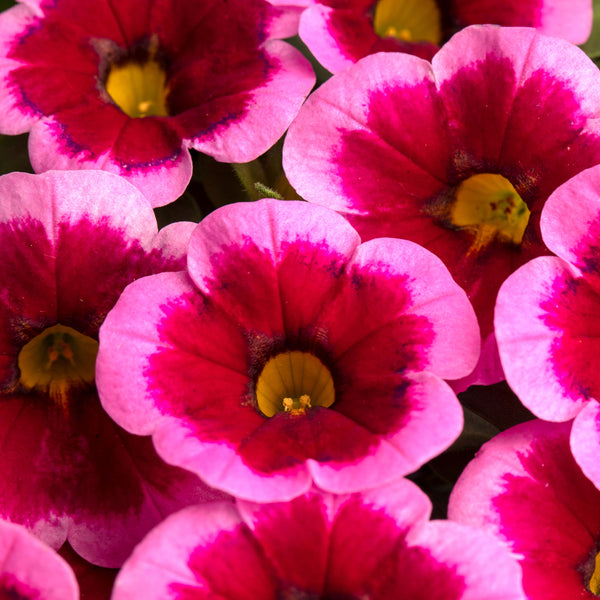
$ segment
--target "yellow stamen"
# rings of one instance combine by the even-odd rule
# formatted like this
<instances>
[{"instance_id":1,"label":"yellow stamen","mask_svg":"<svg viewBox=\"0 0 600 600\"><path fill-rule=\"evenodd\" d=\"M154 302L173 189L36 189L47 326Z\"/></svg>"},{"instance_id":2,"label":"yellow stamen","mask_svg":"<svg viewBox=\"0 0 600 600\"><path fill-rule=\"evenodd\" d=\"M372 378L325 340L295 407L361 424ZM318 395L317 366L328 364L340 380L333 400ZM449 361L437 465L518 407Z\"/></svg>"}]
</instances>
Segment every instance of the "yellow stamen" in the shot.
<instances>
[{"instance_id":1,"label":"yellow stamen","mask_svg":"<svg viewBox=\"0 0 600 600\"><path fill-rule=\"evenodd\" d=\"M441 16L435 0L379 0L375 9L373 24L377 34L382 37L394 37L404 41L426 41L437 45L441 43L442 36L441 25Z\"/></svg>"},{"instance_id":2,"label":"yellow stamen","mask_svg":"<svg viewBox=\"0 0 600 600\"><path fill-rule=\"evenodd\" d=\"M69 389L76 386L93 384L95 377L95 363L99 342L78 332L70 327L58 324L46 329L23 346L18 357L18 366L20 370L20 383L27 388L47 392L54 401L59 405L66 409Z\"/></svg>"},{"instance_id":3,"label":"yellow stamen","mask_svg":"<svg viewBox=\"0 0 600 600\"><path fill-rule=\"evenodd\" d=\"M307 394L303 394L296 402L293 398L287 397L282 400L282 404L284 409L284 412L288 412L293 415L305 414L307 408L312 408L311 399Z\"/></svg>"},{"instance_id":4,"label":"yellow stamen","mask_svg":"<svg viewBox=\"0 0 600 600\"><path fill-rule=\"evenodd\" d=\"M311 397L305 394L299 397L299 403L301 407L302 408L310 408L311 406Z\"/></svg>"},{"instance_id":5,"label":"yellow stamen","mask_svg":"<svg viewBox=\"0 0 600 600\"><path fill-rule=\"evenodd\" d=\"M166 99L167 95L166 74L161 65L152 58L143 63L131 62L111 67L105 86L107 92L114 102L129 116L133 118L152 116L168 116Z\"/></svg>"},{"instance_id":6,"label":"yellow stamen","mask_svg":"<svg viewBox=\"0 0 600 600\"><path fill-rule=\"evenodd\" d=\"M521 244L530 216L530 212L527 206L510 182L502 176L497 174L479 174L469 178L461 183L456 192L455 201L451 209L450 216L451 223L458 228L473 232L473 241L468 252L478 252L495 240L506 243L517 245Z\"/></svg>"},{"instance_id":7,"label":"yellow stamen","mask_svg":"<svg viewBox=\"0 0 600 600\"><path fill-rule=\"evenodd\" d=\"M284 412L294 415L305 414L307 410L314 406L330 407L335 400L333 381L330 372L317 357L310 353L298 351L280 353L268 361L262 371L256 383L256 396L259 410L267 417L271 417L280 412Z\"/></svg>"}]
</instances>

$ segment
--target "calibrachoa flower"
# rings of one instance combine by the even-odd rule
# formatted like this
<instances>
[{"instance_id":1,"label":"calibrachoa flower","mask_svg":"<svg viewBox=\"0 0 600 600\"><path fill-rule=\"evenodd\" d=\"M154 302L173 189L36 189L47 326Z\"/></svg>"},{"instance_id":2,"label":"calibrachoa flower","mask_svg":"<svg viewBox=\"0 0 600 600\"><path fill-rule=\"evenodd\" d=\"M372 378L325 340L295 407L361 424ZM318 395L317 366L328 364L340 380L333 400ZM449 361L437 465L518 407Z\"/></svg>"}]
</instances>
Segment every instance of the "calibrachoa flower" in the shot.
<instances>
[{"instance_id":1,"label":"calibrachoa flower","mask_svg":"<svg viewBox=\"0 0 600 600\"><path fill-rule=\"evenodd\" d=\"M468 465L453 489L448 510L449 518L494 534L505 543L519 562L523 571L523 587L529 600L591 600L600 594L600 492L584 475L573 459L569 446L571 424L531 421L516 426L500 434L484 445L475 459Z\"/></svg>"},{"instance_id":2,"label":"calibrachoa flower","mask_svg":"<svg viewBox=\"0 0 600 600\"><path fill-rule=\"evenodd\" d=\"M313 491L288 503L262 505L239 501L235 504L216 503L183 510L159 525L136 549L118 576L112 600L155 599L212 598L273 600L284 598L351 598L421 600L524 600L519 567L491 536L459 524L443 521L428 521L430 504L426 496L410 481L399 481L393 486L358 494L338 496Z\"/></svg>"},{"instance_id":3,"label":"calibrachoa flower","mask_svg":"<svg viewBox=\"0 0 600 600\"><path fill-rule=\"evenodd\" d=\"M130 435L110 420L99 403L94 381L99 326L125 286L136 278L161 271L181 269L185 261L183 249L191 231L192 223L173 224L157 234L156 222L149 203L132 185L110 173L81 171L75 172L50 172L40 175L14 173L0 177L0 252L3 260L0 272L0 479L0 517L25 525L54 548L59 548L67 538L74 549L89 561L104 566L119 566L139 539L165 515L188 504L223 496L205 487L196 477L164 464L155 453L150 439Z\"/></svg>"},{"instance_id":4,"label":"calibrachoa flower","mask_svg":"<svg viewBox=\"0 0 600 600\"><path fill-rule=\"evenodd\" d=\"M521 26L534 27L546 34L564 38L573 43L580 44L586 41L591 31L593 15L591 0L485 0L351 0L313 0L302 15L299 32L302 39L321 64L334 73L341 71L365 56L382 51L407 52L430 60L440 45L459 29L468 25L491 23L506 26Z\"/></svg>"},{"instance_id":5,"label":"calibrachoa flower","mask_svg":"<svg viewBox=\"0 0 600 600\"><path fill-rule=\"evenodd\" d=\"M196 227L190 243L187 273L165 273L139 280L129 285L101 328L97 375L102 405L123 427L136 434L152 434L158 453L168 462L194 471L210 484L244 498L257 501L286 500L305 492L313 482L328 491L349 492L379 484L406 474L446 448L461 431L462 415L458 401L443 379L465 376L478 360L479 334L472 308L439 259L412 242L385 238L362 244L356 232L335 212L303 202L265 200L229 205L209 215Z\"/></svg>"},{"instance_id":6,"label":"calibrachoa flower","mask_svg":"<svg viewBox=\"0 0 600 600\"><path fill-rule=\"evenodd\" d=\"M600 161L600 72L581 50L562 40L545 36L532 29L472 26L456 34L436 55L431 64L408 54L386 53L370 56L327 81L310 97L291 126L284 147L284 166L291 183L306 200L326 205L345 215L365 240L386 235L414 240L439 255L473 302L486 343L479 375L496 355L493 337L493 308L498 287L513 270L531 258L547 252L539 233L539 214L548 195L571 176ZM492 370L481 381L487 384L502 379L501 369Z\"/></svg>"},{"instance_id":7,"label":"calibrachoa flower","mask_svg":"<svg viewBox=\"0 0 600 600\"><path fill-rule=\"evenodd\" d=\"M79 588L73 572L65 561L52 549L37 539L21 526L0 520L0 598L7 600L79 600Z\"/></svg>"},{"instance_id":8,"label":"calibrachoa flower","mask_svg":"<svg viewBox=\"0 0 600 600\"><path fill-rule=\"evenodd\" d=\"M597 449L600 445L600 378L597 368L597 358L600 349L600 166L584 171L560 187L547 201L541 216L541 230L544 241L557 257L539 257L522 266L501 286L496 307L496 328L500 354L508 382L525 406L537 416L546 420L563 421L576 417L572 435L572 450L584 471L600 488L600 468Z\"/></svg>"},{"instance_id":9,"label":"calibrachoa flower","mask_svg":"<svg viewBox=\"0 0 600 600\"><path fill-rule=\"evenodd\" d=\"M31 131L29 145L31 162L35 170L100 168L120 174L141 189L155 207L172 201L184 191L193 170L188 148L204 152L223 162L244 162L253 160L276 142L288 126L315 81L309 64L294 48L276 38L294 34L294 16L262 0L219 0L199 5L196 0L123 0L113 3L90 0L26 0L0 15L0 132L14 134Z\"/></svg>"}]
</instances>

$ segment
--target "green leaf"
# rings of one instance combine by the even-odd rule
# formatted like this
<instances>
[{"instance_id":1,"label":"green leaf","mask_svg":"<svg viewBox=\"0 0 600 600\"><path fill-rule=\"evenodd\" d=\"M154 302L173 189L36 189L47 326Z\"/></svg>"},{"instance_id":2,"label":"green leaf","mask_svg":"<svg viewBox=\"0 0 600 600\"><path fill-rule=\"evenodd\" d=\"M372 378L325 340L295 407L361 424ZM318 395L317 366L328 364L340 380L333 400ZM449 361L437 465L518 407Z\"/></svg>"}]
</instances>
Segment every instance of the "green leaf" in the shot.
<instances>
[{"instance_id":1,"label":"green leaf","mask_svg":"<svg viewBox=\"0 0 600 600\"><path fill-rule=\"evenodd\" d=\"M592 59L600 58L600 0L593 0L593 14L594 12L592 31L590 37L584 44L580 46L585 53Z\"/></svg>"}]
</instances>

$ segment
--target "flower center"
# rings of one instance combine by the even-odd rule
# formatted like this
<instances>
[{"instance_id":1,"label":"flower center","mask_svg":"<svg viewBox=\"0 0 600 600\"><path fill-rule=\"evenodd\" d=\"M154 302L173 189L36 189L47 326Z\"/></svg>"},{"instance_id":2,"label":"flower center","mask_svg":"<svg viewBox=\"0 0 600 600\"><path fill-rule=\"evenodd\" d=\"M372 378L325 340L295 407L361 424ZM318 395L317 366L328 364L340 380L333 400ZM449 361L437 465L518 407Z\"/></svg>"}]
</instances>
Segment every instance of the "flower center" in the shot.
<instances>
[{"instance_id":1,"label":"flower center","mask_svg":"<svg viewBox=\"0 0 600 600\"><path fill-rule=\"evenodd\" d=\"M264 367L257 381L256 388L256 395L259 409L266 417L271 417L280 412L287 412L293 415L304 414L308 408L316 406L330 407L335 399L333 380L329 371L317 357L309 353L297 351L279 353L269 360Z\"/></svg>"},{"instance_id":2,"label":"flower center","mask_svg":"<svg viewBox=\"0 0 600 600\"><path fill-rule=\"evenodd\" d=\"M590 592L596 596L600 596L600 553L597 553L595 559L594 570L591 577L588 585Z\"/></svg>"},{"instance_id":3,"label":"flower center","mask_svg":"<svg viewBox=\"0 0 600 600\"><path fill-rule=\"evenodd\" d=\"M93 384L95 377L95 364L98 347L98 342L91 338L78 332L70 327L57 324L45 330L27 343L21 350L18 357L18 366L20 370L20 383L27 388L48 392L52 399L62 406L66 407L68 390L72 387Z\"/></svg>"},{"instance_id":4,"label":"flower center","mask_svg":"<svg viewBox=\"0 0 600 600\"><path fill-rule=\"evenodd\" d=\"M376 33L382 37L394 37L404 41L427 41L439 45L442 37L441 26L441 15L435 0L379 0L376 4L373 23Z\"/></svg>"},{"instance_id":5,"label":"flower center","mask_svg":"<svg viewBox=\"0 0 600 600\"><path fill-rule=\"evenodd\" d=\"M478 174L467 179L460 184L455 195L455 201L451 209L450 218L451 223L460 229L471 230L475 236L469 252L477 252L496 239L502 242L518 245L522 242L523 236L529 220L530 212L526 204L509 181L501 175L495 174Z\"/></svg>"},{"instance_id":6,"label":"flower center","mask_svg":"<svg viewBox=\"0 0 600 600\"><path fill-rule=\"evenodd\" d=\"M107 92L113 101L129 116L133 118L152 116L168 116L166 101L167 94L166 73L160 64L151 57L143 63L133 61L111 66L105 86Z\"/></svg>"}]
</instances>

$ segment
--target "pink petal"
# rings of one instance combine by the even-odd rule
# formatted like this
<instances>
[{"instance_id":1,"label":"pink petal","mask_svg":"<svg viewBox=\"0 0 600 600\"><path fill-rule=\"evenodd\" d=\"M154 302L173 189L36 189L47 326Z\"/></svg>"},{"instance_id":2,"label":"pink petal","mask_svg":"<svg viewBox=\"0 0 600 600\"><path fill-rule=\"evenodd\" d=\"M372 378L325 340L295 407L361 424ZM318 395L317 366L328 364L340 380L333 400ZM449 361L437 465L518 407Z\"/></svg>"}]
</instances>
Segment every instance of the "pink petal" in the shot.
<instances>
[{"instance_id":1,"label":"pink petal","mask_svg":"<svg viewBox=\"0 0 600 600\"><path fill-rule=\"evenodd\" d=\"M46 600L79 600L79 588L73 572L64 560L47 546L28 533L25 529L18 525L0 521L0 594L7 598L42 598Z\"/></svg>"},{"instance_id":2,"label":"pink petal","mask_svg":"<svg viewBox=\"0 0 600 600\"><path fill-rule=\"evenodd\" d=\"M593 598L586 588L585 573L590 576L590 557L593 562L597 550L596 544L600 531L600 519L597 509L600 493L583 474L573 459L569 446L570 424L531 421L514 427L498 435L485 445L461 475L452 492L449 507L449 518L488 531L499 538L519 561L523 570L523 584L528 599L533 600L563 600L567 598Z\"/></svg>"},{"instance_id":3,"label":"pink petal","mask_svg":"<svg viewBox=\"0 0 600 600\"><path fill-rule=\"evenodd\" d=\"M534 27L545 34L563 38L575 44L581 44L586 41L589 36L592 25L592 3L588 0L553 0L549 1L529 0L515 0L499 3L492 0L457 0L454 8L457 19L466 25L481 23L492 23L505 26L520 26Z\"/></svg>"},{"instance_id":4,"label":"pink petal","mask_svg":"<svg viewBox=\"0 0 600 600\"><path fill-rule=\"evenodd\" d=\"M496 333L501 360L508 382L526 407L539 417L549 420L560 421L571 419L584 407L591 397L598 397L598 386L595 369L588 361L598 350L598 338L593 329L593 316L596 310L597 298L589 286L569 264L556 257L539 257L523 266L506 280L499 292L496 307Z\"/></svg>"}]
</instances>

